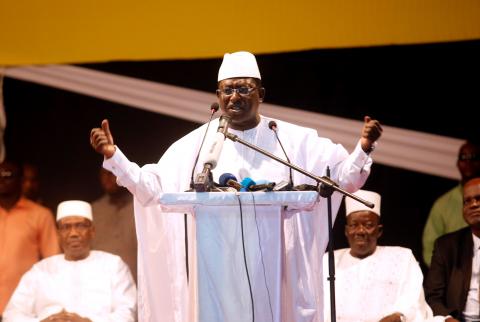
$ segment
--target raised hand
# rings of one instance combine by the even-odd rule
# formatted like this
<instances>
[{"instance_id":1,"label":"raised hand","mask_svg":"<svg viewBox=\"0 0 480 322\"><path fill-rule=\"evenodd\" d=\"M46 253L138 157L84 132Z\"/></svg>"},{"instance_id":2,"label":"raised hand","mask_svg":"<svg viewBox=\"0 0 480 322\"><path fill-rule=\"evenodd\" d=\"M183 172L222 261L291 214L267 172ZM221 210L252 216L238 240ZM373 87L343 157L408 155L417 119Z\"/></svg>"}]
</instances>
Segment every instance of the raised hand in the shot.
<instances>
[{"instance_id":1,"label":"raised hand","mask_svg":"<svg viewBox=\"0 0 480 322\"><path fill-rule=\"evenodd\" d=\"M381 135L383 130L379 121L377 120L373 120L368 116L364 116L364 124L361 135L361 146L363 150L368 153L372 151L373 146L374 142L378 140Z\"/></svg>"},{"instance_id":2,"label":"raised hand","mask_svg":"<svg viewBox=\"0 0 480 322\"><path fill-rule=\"evenodd\" d=\"M109 127L109 123L107 119L102 121L101 128L92 128L90 135L90 143L94 150L99 153L103 155L108 159L114 154L116 149L114 144L113 137L110 131Z\"/></svg>"}]
</instances>

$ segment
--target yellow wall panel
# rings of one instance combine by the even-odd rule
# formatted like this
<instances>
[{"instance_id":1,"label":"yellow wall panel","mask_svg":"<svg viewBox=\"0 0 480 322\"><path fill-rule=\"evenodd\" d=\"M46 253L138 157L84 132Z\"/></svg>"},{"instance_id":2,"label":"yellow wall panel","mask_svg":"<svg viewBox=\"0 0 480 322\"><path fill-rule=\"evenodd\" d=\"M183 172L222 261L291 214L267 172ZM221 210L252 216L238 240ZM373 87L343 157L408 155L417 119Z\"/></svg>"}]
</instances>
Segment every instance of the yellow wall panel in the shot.
<instances>
[{"instance_id":1,"label":"yellow wall panel","mask_svg":"<svg viewBox=\"0 0 480 322\"><path fill-rule=\"evenodd\" d=\"M318 0L275 1L271 0L243 2L184 0L180 1L126 0L67 1L63 0L28 1L24 0L0 0L0 65L94 62L117 60L132 60L221 57L223 53L238 50L247 50L258 53L267 53L322 48L425 43L480 39L480 0L407 0L399 1L363 0L328 1Z\"/></svg>"}]
</instances>

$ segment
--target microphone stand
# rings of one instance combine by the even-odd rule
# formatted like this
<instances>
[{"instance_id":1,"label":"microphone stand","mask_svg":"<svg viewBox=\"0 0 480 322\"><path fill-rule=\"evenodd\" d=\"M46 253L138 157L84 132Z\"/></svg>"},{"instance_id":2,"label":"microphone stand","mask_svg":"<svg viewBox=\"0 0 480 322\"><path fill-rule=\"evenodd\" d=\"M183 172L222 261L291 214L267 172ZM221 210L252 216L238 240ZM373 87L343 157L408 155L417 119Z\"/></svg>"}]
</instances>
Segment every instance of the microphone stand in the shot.
<instances>
[{"instance_id":1,"label":"microphone stand","mask_svg":"<svg viewBox=\"0 0 480 322\"><path fill-rule=\"evenodd\" d=\"M336 310L335 287L335 268L334 257L333 234L333 225L332 212L331 197L333 190L324 187L322 184L319 192L322 197L327 198L328 220L328 237L329 241L328 246L328 261L329 275L328 277L330 290L330 302L331 322L336 322ZM328 178L330 176L330 169L327 165L326 173Z\"/></svg>"},{"instance_id":2,"label":"microphone stand","mask_svg":"<svg viewBox=\"0 0 480 322\"><path fill-rule=\"evenodd\" d=\"M335 295L335 276L333 246L333 241L332 237L333 233L333 226L331 200L331 196L335 190L336 191L357 201L365 205L370 208L374 208L374 204L348 192L338 187L338 184L329 178L330 174L330 170L327 166L327 175L322 177L317 176L297 166L278 157L267 151L248 142L229 132L225 132L225 136L232 141L240 143L285 165L294 170L295 170L316 181L319 186L318 191L321 197L327 198L328 220L328 228L329 244L328 248L329 268L330 298L331 308L331 322L336 322Z\"/></svg>"},{"instance_id":3,"label":"microphone stand","mask_svg":"<svg viewBox=\"0 0 480 322\"><path fill-rule=\"evenodd\" d=\"M331 194L336 191L353 199L365 205L370 208L374 208L374 204L357 196L346 191L339 187L338 184L326 176L319 177L297 166L278 157L267 151L248 142L229 132L226 132L226 137L234 142L238 142L250 148L275 160L299 172L321 184L320 189L320 195L323 197L328 196L327 193ZM327 194L325 196L321 194L323 193Z\"/></svg>"}]
</instances>

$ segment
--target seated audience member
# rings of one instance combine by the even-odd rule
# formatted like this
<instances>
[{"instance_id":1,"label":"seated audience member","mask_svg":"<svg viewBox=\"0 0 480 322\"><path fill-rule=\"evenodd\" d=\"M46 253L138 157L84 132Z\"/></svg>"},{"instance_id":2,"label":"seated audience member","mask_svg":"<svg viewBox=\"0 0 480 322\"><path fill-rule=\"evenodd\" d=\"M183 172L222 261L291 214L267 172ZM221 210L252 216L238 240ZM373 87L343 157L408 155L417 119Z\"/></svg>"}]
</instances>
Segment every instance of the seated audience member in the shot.
<instances>
[{"instance_id":1,"label":"seated audience member","mask_svg":"<svg viewBox=\"0 0 480 322\"><path fill-rule=\"evenodd\" d=\"M377 240L382 234L383 227L380 223L380 195L372 191L358 190L355 195L374 203L375 207L371 209L360 203L350 198L346 198L346 223L345 232L350 248L334 251L336 276L335 282L336 298L336 313L337 321L350 322L382 322L425 321L433 318L431 309L426 304L422 286L423 278L422 272L410 249L401 247L377 246ZM325 321L330 321L330 297L328 285L329 281L325 277L324 282L324 303ZM323 257L324 276L328 276L328 252ZM437 320L443 321L443 317Z\"/></svg>"},{"instance_id":2,"label":"seated audience member","mask_svg":"<svg viewBox=\"0 0 480 322\"><path fill-rule=\"evenodd\" d=\"M469 180L480 175L480 143L473 140L467 140L460 148L457 163L457 167L461 176L461 180L458 185L442 195L435 201L431 209L425 225L422 239L423 241L423 257L426 264L430 266L434 243L437 238L445 234L458 230L467 226L463 218L463 185Z\"/></svg>"},{"instance_id":3,"label":"seated audience member","mask_svg":"<svg viewBox=\"0 0 480 322\"><path fill-rule=\"evenodd\" d=\"M22 185L23 171L19 163L12 160L6 160L0 164L0 316L23 274L31 268L33 264L46 257L60 253L55 226L54 217L50 210L22 196Z\"/></svg>"},{"instance_id":4,"label":"seated audience member","mask_svg":"<svg viewBox=\"0 0 480 322\"><path fill-rule=\"evenodd\" d=\"M23 277L8 303L3 317L5 322L34 321L78 322L123 321L136 321L136 287L128 267L118 256L101 251L94 251L90 250L90 244L95 232L92 220L91 206L88 202L73 200L60 203L57 210L57 229L61 247L65 253L47 258L34 265Z\"/></svg>"},{"instance_id":5,"label":"seated audience member","mask_svg":"<svg viewBox=\"0 0 480 322\"><path fill-rule=\"evenodd\" d=\"M96 232L92 245L92 249L105 251L119 256L126 262L130 269L135 280L137 276L137 241L135 225L133 202L133 197L129 191L125 188L117 185L115 175L101 167L99 175L100 183L105 194L101 197L92 203L92 210L95 215L94 221Z\"/></svg>"},{"instance_id":6,"label":"seated audience member","mask_svg":"<svg viewBox=\"0 0 480 322\"><path fill-rule=\"evenodd\" d=\"M471 322L480 320L480 294L479 290L480 280L480 176L466 182L463 187L463 217L468 226L456 231L440 237L435 242L431 265L426 280L425 287L426 299L435 314L448 315L447 321L451 322L460 321Z\"/></svg>"}]
</instances>

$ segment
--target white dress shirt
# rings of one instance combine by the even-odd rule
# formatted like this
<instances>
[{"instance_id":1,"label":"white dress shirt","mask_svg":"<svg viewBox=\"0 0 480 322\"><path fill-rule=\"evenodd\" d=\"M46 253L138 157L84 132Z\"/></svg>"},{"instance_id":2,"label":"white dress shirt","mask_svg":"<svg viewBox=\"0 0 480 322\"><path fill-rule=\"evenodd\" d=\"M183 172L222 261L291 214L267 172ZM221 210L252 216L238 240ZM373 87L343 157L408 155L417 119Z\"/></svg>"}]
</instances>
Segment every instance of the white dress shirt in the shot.
<instances>
[{"instance_id":1,"label":"white dress shirt","mask_svg":"<svg viewBox=\"0 0 480 322\"><path fill-rule=\"evenodd\" d=\"M480 308L479 301L480 293L479 295L480 279L480 238L472 234L473 238L473 247L472 270L472 274L470 284L470 286L464 311L463 313L466 321L474 320L476 321L480 320Z\"/></svg>"}]
</instances>

